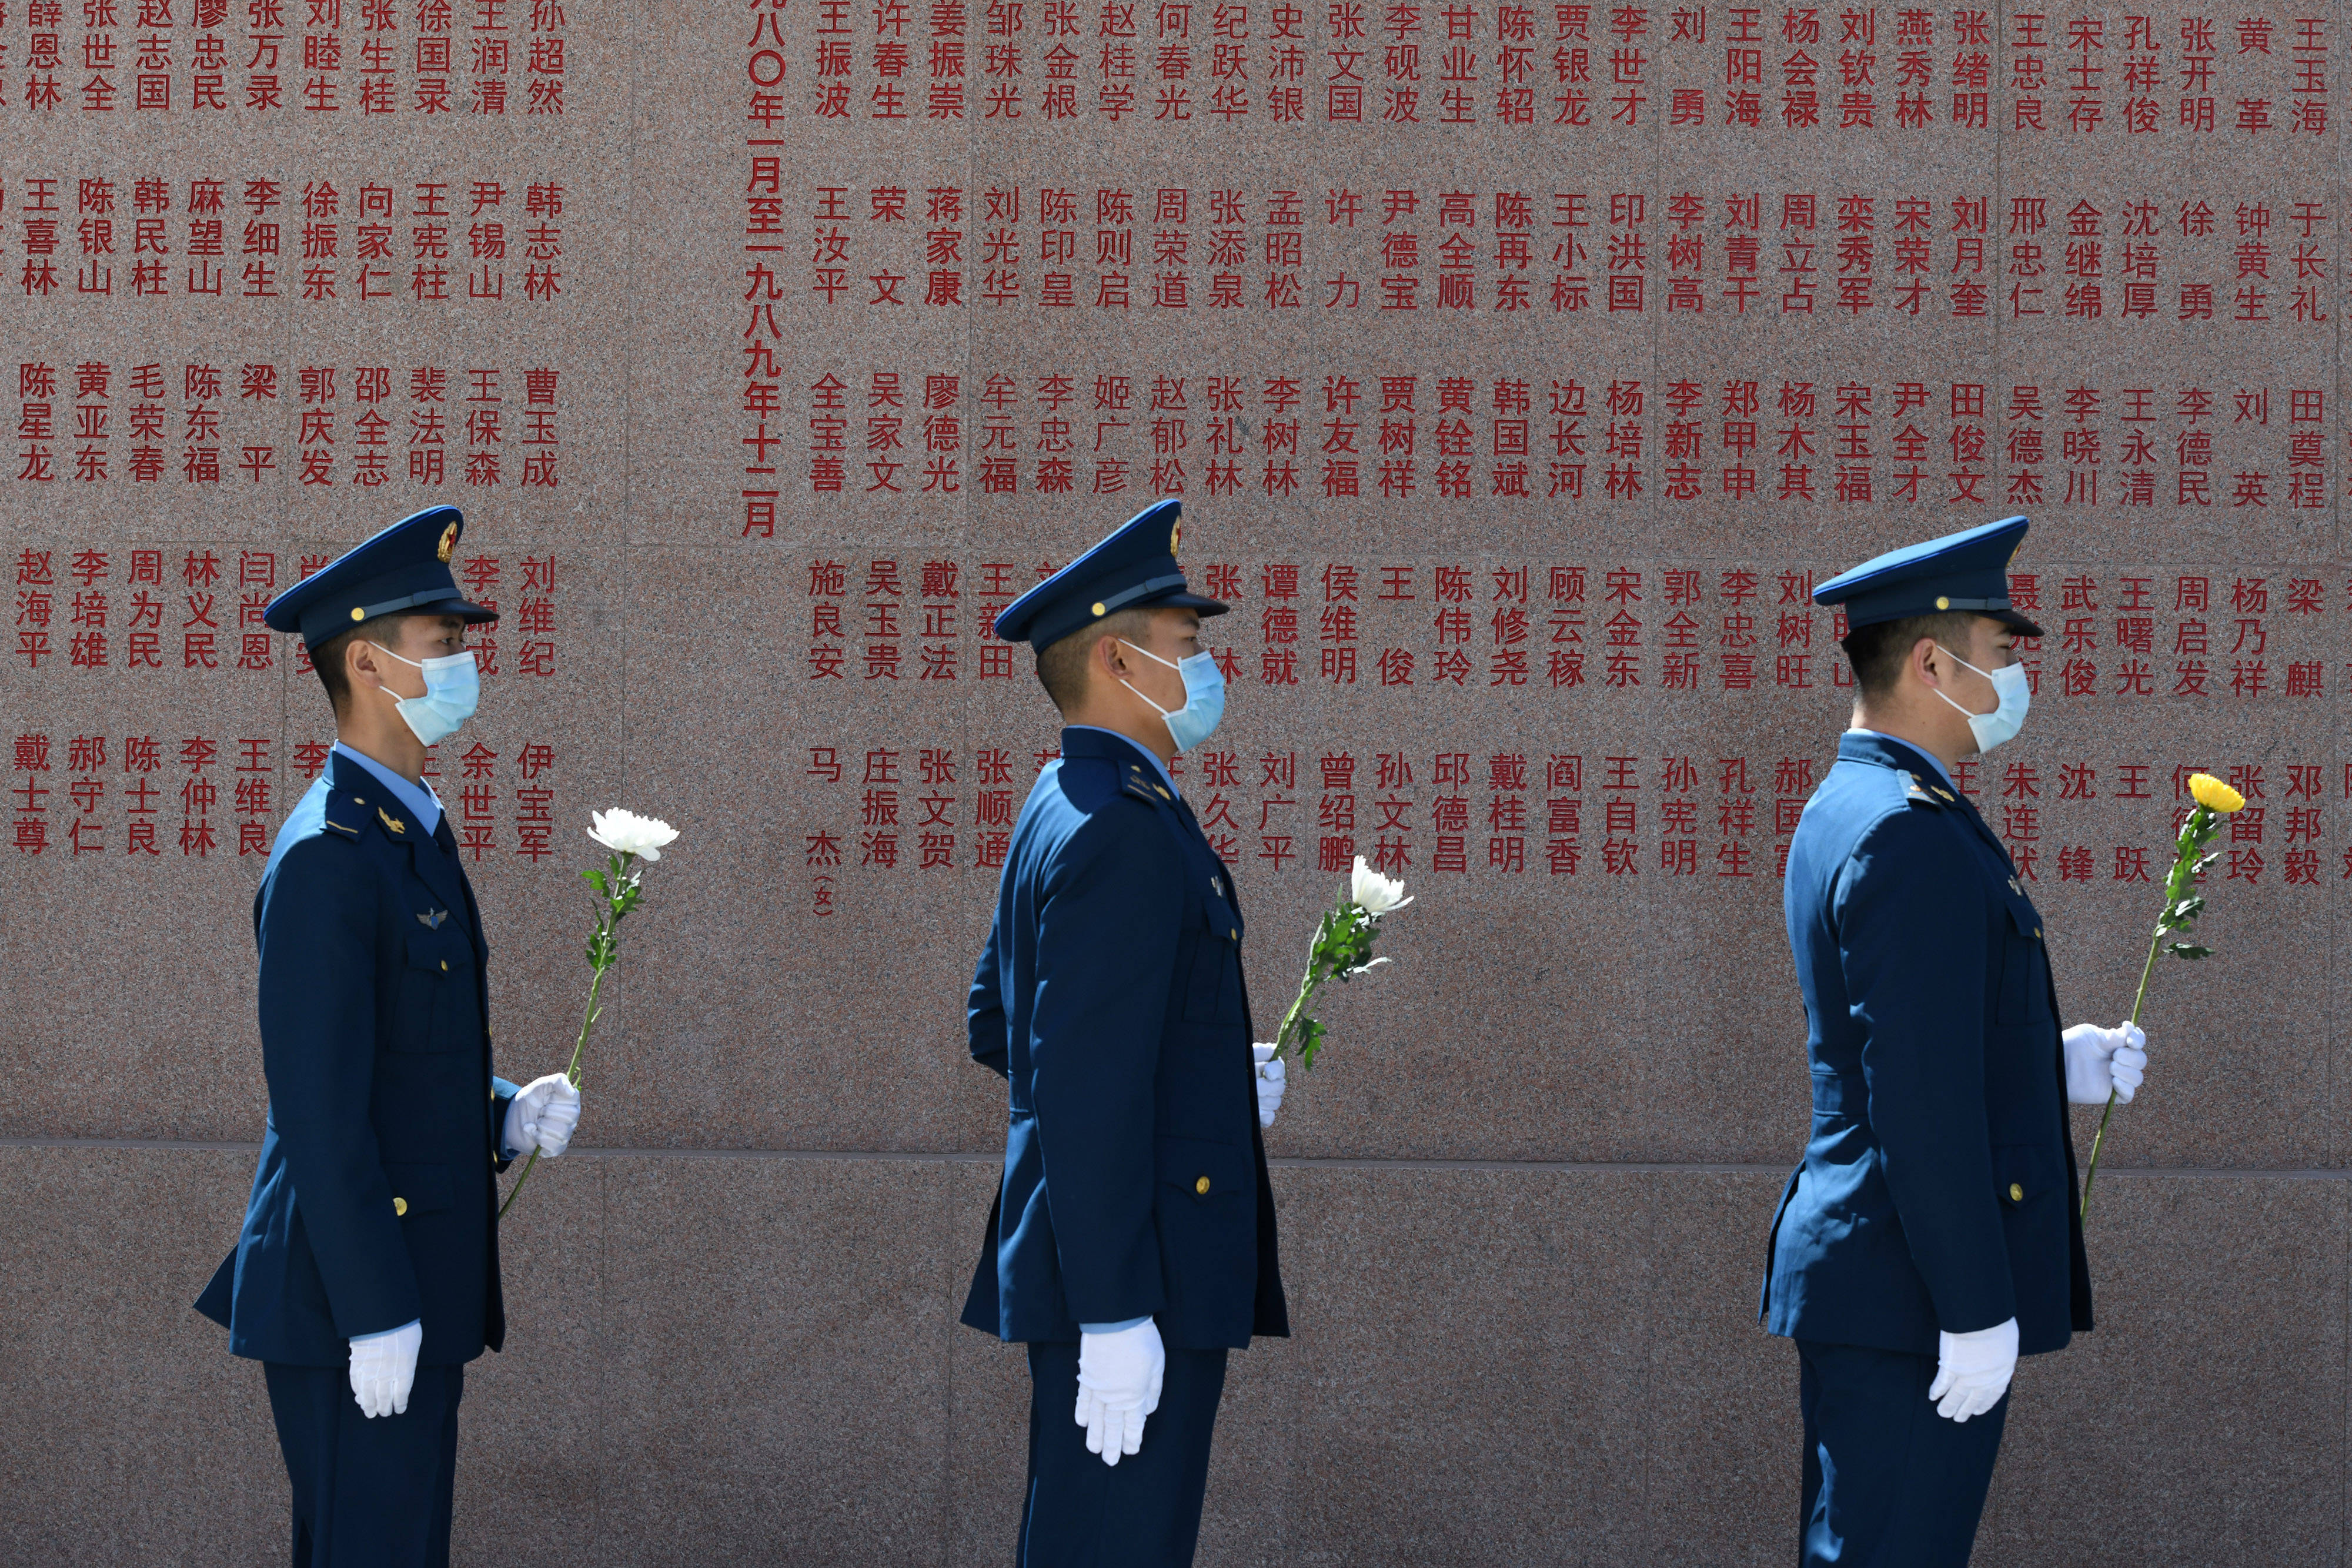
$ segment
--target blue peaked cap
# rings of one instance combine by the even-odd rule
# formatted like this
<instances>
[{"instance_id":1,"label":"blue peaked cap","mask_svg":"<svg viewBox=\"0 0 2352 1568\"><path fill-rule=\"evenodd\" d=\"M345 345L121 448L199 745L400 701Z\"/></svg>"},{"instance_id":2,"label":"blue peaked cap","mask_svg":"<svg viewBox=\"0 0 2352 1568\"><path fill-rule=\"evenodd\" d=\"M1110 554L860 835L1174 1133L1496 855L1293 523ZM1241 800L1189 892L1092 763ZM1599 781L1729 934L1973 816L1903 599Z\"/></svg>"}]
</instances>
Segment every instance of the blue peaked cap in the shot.
<instances>
[{"instance_id":1,"label":"blue peaked cap","mask_svg":"<svg viewBox=\"0 0 2352 1568\"><path fill-rule=\"evenodd\" d=\"M1226 604L1190 591L1176 556L1181 544L1181 501L1170 497L1155 503L1001 611L994 619L995 635L1008 642L1027 642L1039 651L1119 610L1146 607L1189 607L1206 616L1226 613Z\"/></svg>"},{"instance_id":2,"label":"blue peaked cap","mask_svg":"<svg viewBox=\"0 0 2352 1568\"><path fill-rule=\"evenodd\" d=\"M2028 517L2017 516L1882 554L1814 588L1811 598L1822 606L1844 606L1848 627L1854 628L1915 616L1949 612L1974 612L2002 622L2026 636L2040 638L2042 629L2011 607L2007 567L2031 525Z\"/></svg>"},{"instance_id":3,"label":"blue peaked cap","mask_svg":"<svg viewBox=\"0 0 2352 1568\"><path fill-rule=\"evenodd\" d=\"M473 624L497 621L498 612L467 601L458 590L448 564L465 525L457 507L439 507L421 511L386 528L276 597L264 611L265 624L278 632L299 632L311 649L367 619L395 612L454 614Z\"/></svg>"}]
</instances>

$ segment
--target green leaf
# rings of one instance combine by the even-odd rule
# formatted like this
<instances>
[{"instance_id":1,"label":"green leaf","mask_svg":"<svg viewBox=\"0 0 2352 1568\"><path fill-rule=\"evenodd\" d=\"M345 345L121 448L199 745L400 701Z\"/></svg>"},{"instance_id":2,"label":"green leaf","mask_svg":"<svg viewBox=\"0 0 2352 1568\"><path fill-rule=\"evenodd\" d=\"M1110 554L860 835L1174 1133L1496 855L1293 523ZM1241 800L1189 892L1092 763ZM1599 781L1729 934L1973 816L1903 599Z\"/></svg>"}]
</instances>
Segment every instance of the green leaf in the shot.
<instances>
[{"instance_id":1,"label":"green leaf","mask_svg":"<svg viewBox=\"0 0 2352 1568\"><path fill-rule=\"evenodd\" d=\"M1299 1057L1303 1067L1311 1071L1315 1056L1319 1049L1326 1030L1320 1020L1308 1017L1301 1020Z\"/></svg>"},{"instance_id":2,"label":"green leaf","mask_svg":"<svg viewBox=\"0 0 2352 1568\"><path fill-rule=\"evenodd\" d=\"M2168 945L2168 950L2177 957L2192 960L2204 958L2210 956L2212 950L2207 947L2175 942Z\"/></svg>"},{"instance_id":3,"label":"green leaf","mask_svg":"<svg viewBox=\"0 0 2352 1568\"><path fill-rule=\"evenodd\" d=\"M579 875L601 894L607 894L607 884L604 873L601 869L590 868L581 872Z\"/></svg>"}]
</instances>

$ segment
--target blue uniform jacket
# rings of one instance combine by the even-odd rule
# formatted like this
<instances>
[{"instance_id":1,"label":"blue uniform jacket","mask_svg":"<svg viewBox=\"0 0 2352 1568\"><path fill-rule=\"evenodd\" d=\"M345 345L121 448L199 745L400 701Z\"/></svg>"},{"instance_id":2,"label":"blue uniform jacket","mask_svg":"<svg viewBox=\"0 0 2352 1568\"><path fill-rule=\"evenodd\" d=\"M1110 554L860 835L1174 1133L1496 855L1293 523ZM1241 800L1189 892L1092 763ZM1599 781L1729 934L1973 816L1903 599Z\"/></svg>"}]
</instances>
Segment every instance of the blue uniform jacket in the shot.
<instances>
[{"instance_id":1,"label":"blue uniform jacket","mask_svg":"<svg viewBox=\"0 0 2352 1568\"><path fill-rule=\"evenodd\" d=\"M504 1324L494 1216L499 1131L515 1087L491 1077L484 944L477 906L457 854L436 841L374 777L338 755L289 817L256 899L260 1034L270 1106L242 1235L195 1307L230 1329L235 1354L308 1366L343 1364L349 1339L423 1321L420 1364L459 1364L503 1344Z\"/></svg>"},{"instance_id":2,"label":"blue uniform jacket","mask_svg":"<svg viewBox=\"0 0 2352 1568\"><path fill-rule=\"evenodd\" d=\"M1045 767L1023 808L1001 881L997 912L971 987L968 1019L971 1055L1008 1080L1010 1116L1003 1181L961 1321L1013 1342L1076 1341L1080 1324L1153 1317L1170 1347L1245 1347L1253 1334L1286 1335L1272 1199L1255 1113L1251 1021L1239 956L1244 928L1229 871L1144 750L1108 732L1065 729L1060 760Z\"/></svg>"},{"instance_id":3,"label":"blue uniform jacket","mask_svg":"<svg viewBox=\"0 0 2352 1568\"><path fill-rule=\"evenodd\" d=\"M1811 1139L1775 1218L1760 1316L1773 1333L1933 1355L1939 1331L1967 1333L2017 1318L2021 1354L2054 1351L2094 1325L2064 1093L2057 1007L2041 919L1997 835L1923 754L1882 736L1846 733L1833 768L1806 806L1790 849L1784 896L1787 930L1807 1011L1813 1111Z\"/></svg>"}]
</instances>

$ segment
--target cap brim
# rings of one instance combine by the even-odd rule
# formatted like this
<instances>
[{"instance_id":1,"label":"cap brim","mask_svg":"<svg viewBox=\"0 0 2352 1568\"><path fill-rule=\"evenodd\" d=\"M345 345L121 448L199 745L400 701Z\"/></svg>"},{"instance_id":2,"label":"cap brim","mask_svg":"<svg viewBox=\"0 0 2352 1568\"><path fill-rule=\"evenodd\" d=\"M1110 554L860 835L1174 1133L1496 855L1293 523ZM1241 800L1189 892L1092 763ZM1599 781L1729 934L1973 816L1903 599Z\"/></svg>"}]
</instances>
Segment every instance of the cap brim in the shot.
<instances>
[{"instance_id":1,"label":"cap brim","mask_svg":"<svg viewBox=\"0 0 2352 1568\"><path fill-rule=\"evenodd\" d=\"M1984 612L1989 615L2023 636L2038 640L2045 635L2043 629L2037 623L2014 610Z\"/></svg>"},{"instance_id":2,"label":"cap brim","mask_svg":"<svg viewBox=\"0 0 2352 1568\"><path fill-rule=\"evenodd\" d=\"M422 615L455 615L471 625L494 622L499 619L499 612L459 598L455 598L430 603L415 605L400 613Z\"/></svg>"},{"instance_id":3,"label":"cap brim","mask_svg":"<svg viewBox=\"0 0 2352 1568\"><path fill-rule=\"evenodd\" d=\"M1184 590L1181 590L1139 601L1129 608L1192 608L1204 617L1228 613L1230 608L1227 604Z\"/></svg>"}]
</instances>

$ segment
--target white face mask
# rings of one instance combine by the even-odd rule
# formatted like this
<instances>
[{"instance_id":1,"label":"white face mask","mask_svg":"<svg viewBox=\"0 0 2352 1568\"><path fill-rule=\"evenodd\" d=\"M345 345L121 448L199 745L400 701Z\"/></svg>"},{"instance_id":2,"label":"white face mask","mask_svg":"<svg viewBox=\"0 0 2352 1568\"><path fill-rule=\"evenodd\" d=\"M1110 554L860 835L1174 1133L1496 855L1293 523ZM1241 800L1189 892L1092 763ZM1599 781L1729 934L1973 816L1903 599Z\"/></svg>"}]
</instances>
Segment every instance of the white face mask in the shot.
<instances>
[{"instance_id":1,"label":"white face mask","mask_svg":"<svg viewBox=\"0 0 2352 1568\"><path fill-rule=\"evenodd\" d=\"M1125 680L1120 683L1161 716L1179 752L1188 750L1206 740L1221 720L1224 704L1224 679L1212 652L1204 651L1180 661L1171 661L1119 638L1122 646L1176 670L1183 681L1186 695L1184 706L1165 710Z\"/></svg>"},{"instance_id":2,"label":"white face mask","mask_svg":"<svg viewBox=\"0 0 2352 1568\"><path fill-rule=\"evenodd\" d=\"M426 690L421 697L403 698L384 688L378 688L394 698L401 716L422 743L429 747L457 731L476 711L479 693L478 672L472 651L417 662L371 643L377 651L423 671Z\"/></svg>"},{"instance_id":3,"label":"white face mask","mask_svg":"<svg viewBox=\"0 0 2352 1568\"><path fill-rule=\"evenodd\" d=\"M1996 709L1987 714L1975 714L1938 690L1937 695L1966 717L1980 752L1989 752L2020 732L2030 707L2030 688L2026 672L2021 665L2013 664L1991 671L1980 670L1937 643L1937 650L1967 668L1985 676L1993 685L1998 700Z\"/></svg>"}]
</instances>

